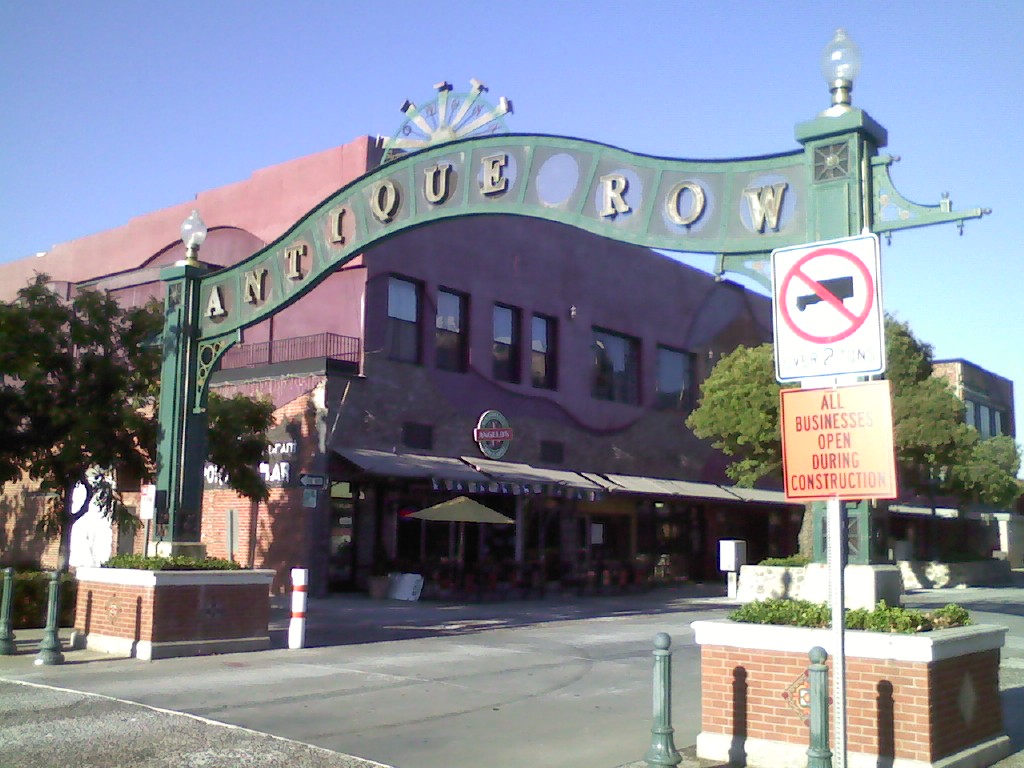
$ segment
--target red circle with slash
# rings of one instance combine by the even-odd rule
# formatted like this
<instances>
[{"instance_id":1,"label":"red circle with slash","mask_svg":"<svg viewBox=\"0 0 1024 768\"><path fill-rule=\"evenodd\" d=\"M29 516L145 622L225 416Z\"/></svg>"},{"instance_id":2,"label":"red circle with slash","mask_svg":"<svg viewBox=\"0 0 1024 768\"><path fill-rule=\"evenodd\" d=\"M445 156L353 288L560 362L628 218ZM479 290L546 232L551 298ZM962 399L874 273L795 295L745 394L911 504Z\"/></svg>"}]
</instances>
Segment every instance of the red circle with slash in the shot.
<instances>
[{"instance_id":1,"label":"red circle with slash","mask_svg":"<svg viewBox=\"0 0 1024 768\"><path fill-rule=\"evenodd\" d=\"M853 254L843 249L831 247L824 247L815 250L804 256L790 268L784 278L779 292L782 316L787 325L798 337L813 343L826 344L846 339L862 327L873 307L875 291L871 275L866 265ZM824 256L835 256L849 261L864 279L867 297L861 312L855 313L846 308L842 301L818 281L804 273L802 268L809 262ZM809 287L821 300L833 308L849 321L847 327L831 335L816 335L799 327L792 315L785 299L794 279L801 281Z\"/></svg>"}]
</instances>

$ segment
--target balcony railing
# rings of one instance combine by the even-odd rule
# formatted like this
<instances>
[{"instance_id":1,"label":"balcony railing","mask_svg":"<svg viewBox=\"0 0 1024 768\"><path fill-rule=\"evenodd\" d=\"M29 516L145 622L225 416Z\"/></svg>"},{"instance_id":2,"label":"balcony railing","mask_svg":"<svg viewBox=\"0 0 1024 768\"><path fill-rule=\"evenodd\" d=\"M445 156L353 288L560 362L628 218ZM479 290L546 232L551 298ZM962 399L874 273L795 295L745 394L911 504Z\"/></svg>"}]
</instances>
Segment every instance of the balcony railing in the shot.
<instances>
[{"instance_id":1,"label":"balcony railing","mask_svg":"<svg viewBox=\"0 0 1024 768\"><path fill-rule=\"evenodd\" d=\"M221 370L255 367L269 364L323 358L348 362L358 365L360 356L360 339L331 333L321 333L313 335L283 339L267 342L237 344L226 352L221 361Z\"/></svg>"}]
</instances>

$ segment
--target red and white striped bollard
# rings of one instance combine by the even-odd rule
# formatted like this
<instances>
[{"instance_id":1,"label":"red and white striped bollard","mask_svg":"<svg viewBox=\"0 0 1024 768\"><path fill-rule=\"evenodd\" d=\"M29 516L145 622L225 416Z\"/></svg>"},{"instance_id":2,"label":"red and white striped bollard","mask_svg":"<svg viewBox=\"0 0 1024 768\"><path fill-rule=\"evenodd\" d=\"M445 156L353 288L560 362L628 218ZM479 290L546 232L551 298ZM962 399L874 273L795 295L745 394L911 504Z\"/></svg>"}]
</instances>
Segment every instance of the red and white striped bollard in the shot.
<instances>
[{"instance_id":1,"label":"red and white striped bollard","mask_svg":"<svg viewBox=\"0 0 1024 768\"><path fill-rule=\"evenodd\" d=\"M304 647L305 637L308 579L308 569L294 568L291 570L292 586L293 586L291 616L288 634L288 649L299 649Z\"/></svg>"}]
</instances>

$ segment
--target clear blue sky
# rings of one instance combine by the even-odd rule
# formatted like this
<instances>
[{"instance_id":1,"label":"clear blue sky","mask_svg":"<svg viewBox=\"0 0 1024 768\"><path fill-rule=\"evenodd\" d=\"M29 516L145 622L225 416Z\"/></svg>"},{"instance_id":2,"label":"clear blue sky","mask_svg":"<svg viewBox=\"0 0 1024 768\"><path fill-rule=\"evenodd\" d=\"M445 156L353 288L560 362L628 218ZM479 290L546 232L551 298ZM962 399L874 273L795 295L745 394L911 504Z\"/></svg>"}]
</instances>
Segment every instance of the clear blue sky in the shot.
<instances>
[{"instance_id":1,"label":"clear blue sky","mask_svg":"<svg viewBox=\"0 0 1024 768\"><path fill-rule=\"evenodd\" d=\"M828 105L817 60L836 27L843 26L862 49L863 63L853 100L889 130L889 152L903 157L892 171L898 190L915 202L933 204L948 190L956 207L992 207L994 215L967 224L963 238L952 225L900 232L883 249L884 304L934 346L937 358L965 358L1016 382L1018 423L1024 416L1024 270L1020 223L1024 209L1021 155L1024 1L956 2L754 2L449 1L335 2L53 2L5 2L0 9L0 148L0 261L21 258L64 241L125 223L132 216L191 199L197 192L245 178L256 169L344 143L361 134L392 134L402 119L399 107L406 98L425 103L437 81L448 80L462 91L472 76L488 84L492 101L503 95L515 102L510 130L578 136L649 154L698 159L757 155L797 149L792 128Z\"/></svg>"}]
</instances>

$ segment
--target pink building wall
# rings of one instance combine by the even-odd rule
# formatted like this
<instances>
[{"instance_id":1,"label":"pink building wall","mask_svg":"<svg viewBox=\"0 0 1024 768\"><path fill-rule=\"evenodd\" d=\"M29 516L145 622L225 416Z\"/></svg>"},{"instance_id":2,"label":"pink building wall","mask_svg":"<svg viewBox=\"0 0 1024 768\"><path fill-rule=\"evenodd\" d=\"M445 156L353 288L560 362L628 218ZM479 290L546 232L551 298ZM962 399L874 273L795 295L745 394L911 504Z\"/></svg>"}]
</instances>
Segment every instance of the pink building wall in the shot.
<instances>
[{"instance_id":1,"label":"pink building wall","mask_svg":"<svg viewBox=\"0 0 1024 768\"><path fill-rule=\"evenodd\" d=\"M77 283L140 268L145 265L171 263L185 256L179 233L182 222L193 208L198 209L208 228L233 228L248 233L262 245L273 241L324 199L377 164L379 155L372 138L363 136L344 145L255 171L249 179L199 193L195 199L133 218L125 225L56 245L45 254L0 265L0 300L10 300L37 272L47 274L55 280ZM210 237L202 252L203 258L222 265L234 264L252 252L220 251Z\"/></svg>"}]
</instances>

